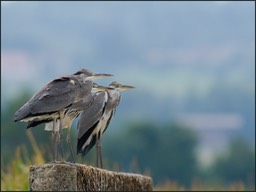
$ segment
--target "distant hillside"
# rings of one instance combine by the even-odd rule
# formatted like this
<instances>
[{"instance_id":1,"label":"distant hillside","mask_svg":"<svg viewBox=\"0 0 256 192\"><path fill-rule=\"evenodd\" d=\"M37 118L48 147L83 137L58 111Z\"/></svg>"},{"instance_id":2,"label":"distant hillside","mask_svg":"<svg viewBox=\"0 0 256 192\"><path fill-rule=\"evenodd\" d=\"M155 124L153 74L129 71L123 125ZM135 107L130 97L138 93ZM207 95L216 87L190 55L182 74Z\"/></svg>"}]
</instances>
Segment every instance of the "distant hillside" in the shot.
<instances>
[{"instance_id":1,"label":"distant hillside","mask_svg":"<svg viewBox=\"0 0 256 192\"><path fill-rule=\"evenodd\" d=\"M54 78L61 75L76 72L81 66L99 72L107 72L115 75L112 79L98 80L98 82L106 85L113 80L136 86L135 90L124 93L114 124L130 118L150 118L156 121L166 121L173 120L179 113L214 112L235 112L241 114L245 120L243 131L248 138L256 140L251 133L255 128L254 118L255 94L255 11L253 2L226 2L221 3L185 2L24 2L1 4L2 9L2 45L2 72L1 76L2 84L2 103L5 107L5 100L18 96L25 87L33 92Z\"/></svg>"}]
</instances>

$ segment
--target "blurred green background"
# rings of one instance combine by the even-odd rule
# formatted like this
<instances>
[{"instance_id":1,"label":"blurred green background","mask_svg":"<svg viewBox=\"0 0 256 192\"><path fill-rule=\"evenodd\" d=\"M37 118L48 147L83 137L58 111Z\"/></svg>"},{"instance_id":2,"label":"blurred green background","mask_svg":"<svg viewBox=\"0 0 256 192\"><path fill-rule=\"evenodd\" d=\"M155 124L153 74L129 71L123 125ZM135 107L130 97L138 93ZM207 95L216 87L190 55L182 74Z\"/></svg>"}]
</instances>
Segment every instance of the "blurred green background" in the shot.
<instances>
[{"instance_id":1,"label":"blurred green background","mask_svg":"<svg viewBox=\"0 0 256 192\"><path fill-rule=\"evenodd\" d=\"M75 72L81 68L87 68L93 71L114 74L112 78L97 80L98 84L107 85L114 80L137 87L136 89L122 93L122 98L115 115L103 137L103 156L105 168L113 170L141 173L152 176L156 189L207 189L211 186L220 185L220 189L233 184L239 189L253 190L255 186L255 2L70 2L15 2L1 1L1 162L1 183L8 189L16 189L20 187L5 183L7 179L15 178L19 174L10 167L17 165L19 170L30 163L44 163L52 160L52 150L49 132L43 131L43 126L36 127L28 131L25 123L13 123L14 113L39 89L54 78ZM77 157L77 161L95 165L95 151L94 147L85 158ZM77 120L72 126L72 142L75 150L76 145L75 132ZM40 148L42 154L33 148L36 144ZM66 158L69 158L68 148L65 144ZM31 131L36 142L31 141Z\"/></svg>"}]
</instances>

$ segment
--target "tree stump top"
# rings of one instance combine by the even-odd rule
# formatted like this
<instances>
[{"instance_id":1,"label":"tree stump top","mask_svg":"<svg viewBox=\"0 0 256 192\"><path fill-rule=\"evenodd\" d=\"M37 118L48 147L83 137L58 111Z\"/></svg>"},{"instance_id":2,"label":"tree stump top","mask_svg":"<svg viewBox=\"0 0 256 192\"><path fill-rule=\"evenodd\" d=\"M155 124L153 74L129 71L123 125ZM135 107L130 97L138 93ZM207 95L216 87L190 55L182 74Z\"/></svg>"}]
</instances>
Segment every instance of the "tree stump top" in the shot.
<instances>
[{"instance_id":1,"label":"tree stump top","mask_svg":"<svg viewBox=\"0 0 256 192\"><path fill-rule=\"evenodd\" d=\"M132 173L116 172L98 168L86 165L85 164L57 162L58 163L49 163L41 165L34 165L30 166L29 183L30 190L35 191L102 191L100 190L109 191L152 191L152 178L147 176Z\"/></svg>"}]
</instances>

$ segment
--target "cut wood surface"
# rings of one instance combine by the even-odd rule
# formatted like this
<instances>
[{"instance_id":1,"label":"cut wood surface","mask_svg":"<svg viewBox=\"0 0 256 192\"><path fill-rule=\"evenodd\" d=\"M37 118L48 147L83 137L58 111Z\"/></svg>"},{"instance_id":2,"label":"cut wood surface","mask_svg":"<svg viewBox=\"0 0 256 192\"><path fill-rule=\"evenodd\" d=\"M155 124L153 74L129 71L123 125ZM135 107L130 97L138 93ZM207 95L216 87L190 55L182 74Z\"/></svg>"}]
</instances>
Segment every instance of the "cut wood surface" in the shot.
<instances>
[{"instance_id":1,"label":"cut wood surface","mask_svg":"<svg viewBox=\"0 0 256 192\"><path fill-rule=\"evenodd\" d=\"M30 190L35 191L103 191L152 191L152 178L150 177L138 174L120 172L116 172L97 168L83 164L76 164L64 162L58 162L56 163L51 163L40 165L34 165L30 166L29 183Z\"/></svg>"}]
</instances>

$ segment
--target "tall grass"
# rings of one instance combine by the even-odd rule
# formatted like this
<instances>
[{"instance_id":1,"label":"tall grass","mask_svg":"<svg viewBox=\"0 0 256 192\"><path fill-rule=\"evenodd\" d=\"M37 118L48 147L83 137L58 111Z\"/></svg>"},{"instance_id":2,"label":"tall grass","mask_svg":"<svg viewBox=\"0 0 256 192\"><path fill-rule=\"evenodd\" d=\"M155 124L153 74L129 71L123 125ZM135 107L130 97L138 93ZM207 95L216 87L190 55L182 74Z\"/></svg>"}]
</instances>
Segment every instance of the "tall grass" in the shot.
<instances>
[{"instance_id":1,"label":"tall grass","mask_svg":"<svg viewBox=\"0 0 256 192\"><path fill-rule=\"evenodd\" d=\"M29 172L29 166L33 164L41 164L45 163L45 160L42 151L37 144L33 136L32 132L28 129L27 134L27 135L32 145L33 150L33 154L31 158L29 158L28 152L25 146L18 146L15 153L13 160L7 164L5 165L4 163L5 169L4 170L1 166L1 191L11 190L11 191L15 190L22 191L29 190L28 182Z\"/></svg>"},{"instance_id":2,"label":"tall grass","mask_svg":"<svg viewBox=\"0 0 256 192\"><path fill-rule=\"evenodd\" d=\"M11 162L9 162L5 165L5 169L1 168L1 191L5 191L9 190L12 191L16 190L21 191L28 191L29 189L28 183L29 173L29 169L30 165L37 164L42 164L46 163L46 159L44 156L44 150L38 146L32 133L29 129L27 135L33 149L33 154L29 156L28 152L25 146L21 146L17 147L15 154ZM214 191L218 190L223 191L255 191L255 185L251 186L246 186L241 182L236 182L229 185L219 184L209 184L203 183L199 181L192 181L190 187L185 187L174 181L171 181L167 179L160 185L155 185L153 189L159 191ZM132 173L133 172L138 169L136 162L132 162L130 169ZM147 169L144 174L147 175L151 175L150 171L151 170ZM116 167L113 167L112 170L120 170ZM82 161L81 158L77 160Z\"/></svg>"}]
</instances>

